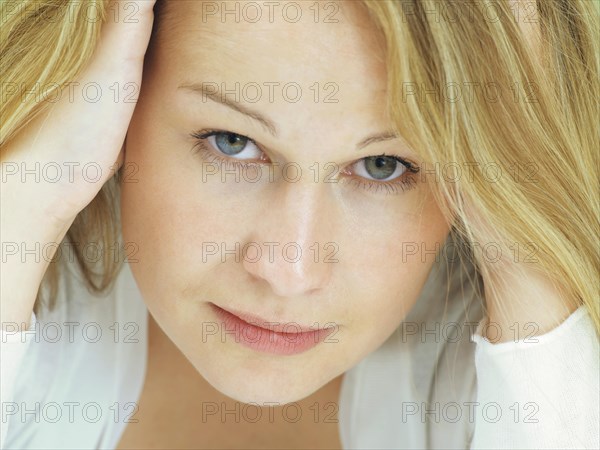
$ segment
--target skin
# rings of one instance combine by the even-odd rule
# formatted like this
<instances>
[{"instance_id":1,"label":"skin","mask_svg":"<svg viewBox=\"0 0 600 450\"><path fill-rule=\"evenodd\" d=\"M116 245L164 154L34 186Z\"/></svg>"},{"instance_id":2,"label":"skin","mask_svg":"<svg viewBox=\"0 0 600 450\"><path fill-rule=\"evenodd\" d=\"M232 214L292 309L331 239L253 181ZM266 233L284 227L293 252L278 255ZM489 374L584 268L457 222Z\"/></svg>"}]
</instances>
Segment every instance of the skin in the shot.
<instances>
[{"instance_id":1,"label":"skin","mask_svg":"<svg viewBox=\"0 0 600 450\"><path fill-rule=\"evenodd\" d=\"M139 170L122 185L122 221L124 241L136 243L139 249L131 269L154 320L203 377L218 391L241 402L293 402L307 397L350 368L381 345L399 325L417 299L435 260L434 255L406 257L402 242L415 242L429 250L446 240L449 228L430 192L435 187L419 173L412 188L389 193L381 181L364 179L364 157L392 154L419 165L420 157L397 138L378 141L359 149L359 144L372 135L389 134L393 124L385 114L386 73L380 37L357 5L342 3L337 24L304 20L298 25L281 20L259 22L202 20L202 2L172 2L160 21L161 30L152 42L143 75L143 88L127 134L125 164ZM232 336L202 336L207 324L222 325L208 303L257 315L271 322L325 325L334 322L337 329L333 338L303 353L287 356L264 353L239 345ZM258 183L228 175L223 183L220 174L202 177L219 149L200 154L192 150L198 141L189 134L206 129L226 130L254 139L261 151L250 153L253 173L263 173ZM252 103L239 99L242 106L269 119L278 130L275 137L258 121L182 86L205 82L225 83L227 88L248 83L297 82L304 91L301 101L288 102L277 88L271 103L266 88L258 101ZM218 254L203 258L203 242L225 243L227 250L250 243L279 242L271 260L266 245L260 258ZM310 88L316 82L337 84L336 103L325 103L322 96L316 103ZM302 179L292 183L281 177L280 167L292 161L302 169ZM303 255L295 264L283 260L281 249L286 243L298 243ZM324 244L334 242L336 263L322 261L333 251ZM310 247L316 242L320 249L317 263ZM316 162L320 168L318 180L310 169ZM334 182L324 182L327 174Z\"/></svg>"}]
</instances>

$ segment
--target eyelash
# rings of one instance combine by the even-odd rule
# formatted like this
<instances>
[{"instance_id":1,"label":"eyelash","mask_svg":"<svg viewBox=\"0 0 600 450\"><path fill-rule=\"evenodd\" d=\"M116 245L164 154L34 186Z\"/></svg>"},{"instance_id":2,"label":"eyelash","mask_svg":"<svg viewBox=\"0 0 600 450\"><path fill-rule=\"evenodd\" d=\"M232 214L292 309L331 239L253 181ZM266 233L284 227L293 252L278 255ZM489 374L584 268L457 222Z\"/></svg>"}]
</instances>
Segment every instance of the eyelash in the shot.
<instances>
[{"instance_id":1,"label":"eyelash","mask_svg":"<svg viewBox=\"0 0 600 450\"><path fill-rule=\"evenodd\" d=\"M421 170L418 166L395 155L380 154L379 156L385 156L393 158L406 167L406 171L398 178L393 181L380 181L368 180L359 176L350 176L348 182L357 188L361 188L378 193L383 191L384 194L397 194L401 192L407 191L416 187L417 181L416 175ZM224 130L200 130L189 135L197 141L191 151L201 154L202 157L209 162L225 164L228 170L242 166L264 163L251 161L247 162L219 155L205 143L205 139L220 133L227 133L246 138L264 153L260 145L250 138L246 136Z\"/></svg>"}]
</instances>

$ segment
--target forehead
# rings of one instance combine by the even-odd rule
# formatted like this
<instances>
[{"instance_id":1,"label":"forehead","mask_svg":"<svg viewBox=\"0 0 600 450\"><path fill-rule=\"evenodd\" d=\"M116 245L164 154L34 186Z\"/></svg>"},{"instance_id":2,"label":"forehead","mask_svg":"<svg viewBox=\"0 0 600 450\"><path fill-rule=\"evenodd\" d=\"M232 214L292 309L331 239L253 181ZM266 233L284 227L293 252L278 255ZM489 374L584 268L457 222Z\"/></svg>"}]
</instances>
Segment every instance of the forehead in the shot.
<instances>
[{"instance_id":1,"label":"forehead","mask_svg":"<svg viewBox=\"0 0 600 450\"><path fill-rule=\"evenodd\" d=\"M381 88L381 82L385 82L385 69L381 38L359 2L264 2L163 0L157 19L159 31L153 42L153 50L163 63L198 71L202 74L237 78L241 81L278 81L298 79L340 83L366 88L365 82L375 88Z\"/></svg>"}]
</instances>

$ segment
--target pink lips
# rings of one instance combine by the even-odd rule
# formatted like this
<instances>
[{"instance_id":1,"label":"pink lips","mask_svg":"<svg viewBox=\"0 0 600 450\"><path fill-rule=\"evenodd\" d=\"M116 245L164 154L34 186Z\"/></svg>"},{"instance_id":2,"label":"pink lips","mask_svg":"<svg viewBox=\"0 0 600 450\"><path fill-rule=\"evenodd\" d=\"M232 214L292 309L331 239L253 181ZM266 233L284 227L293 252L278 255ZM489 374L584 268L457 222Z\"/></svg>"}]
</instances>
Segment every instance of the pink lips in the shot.
<instances>
[{"instance_id":1,"label":"pink lips","mask_svg":"<svg viewBox=\"0 0 600 450\"><path fill-rule=\"evenodd\" d=\"M265 321L257 317L243 313L228 311L210 302L211 307L217 316L222 320L224 327L222 334L227 339L232 339L245 346L258 351L280 355L291 355L304 352L314 347L325 339L337 327L322 328L318 329L318 324L312 327L301 326L293 322L277 324Z\"/></svg>"}]
</instances>

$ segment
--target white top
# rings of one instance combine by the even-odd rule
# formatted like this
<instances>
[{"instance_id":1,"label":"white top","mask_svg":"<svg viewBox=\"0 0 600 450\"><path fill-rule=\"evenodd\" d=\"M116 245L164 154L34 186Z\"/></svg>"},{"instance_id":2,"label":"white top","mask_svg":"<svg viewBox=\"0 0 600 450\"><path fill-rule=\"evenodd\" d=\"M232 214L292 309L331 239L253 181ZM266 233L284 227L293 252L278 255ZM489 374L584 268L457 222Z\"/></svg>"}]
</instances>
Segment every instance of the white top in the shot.
<instances>
[{"instance_id":1,"label":"white top","mask_svg":"<svg viewBox=\"0 0 600 450\"><path fill-rule=\"evenodd\" d=\"M418 302L394 334L381 346L344 374L339 403L339 428L343 448L378 448L536 448L600 448L600 390L599 341L587 310L583 305L550 333L527 340L527 329L516 340L494 345L481 336L482 316L481 302L469 285L461 287L461 277L473 276L471 265L449 272L446 260L435 264ZM103 298L87 292L76 269L62 275L56 310L32 316L29 332L2 332L1 356L2 448L114 449L135 409L144 382L147 357L147 311L127 263L110 293ZM449 285L449 300L446 304L445 285Z\"/></svg>"}]
</instances>

